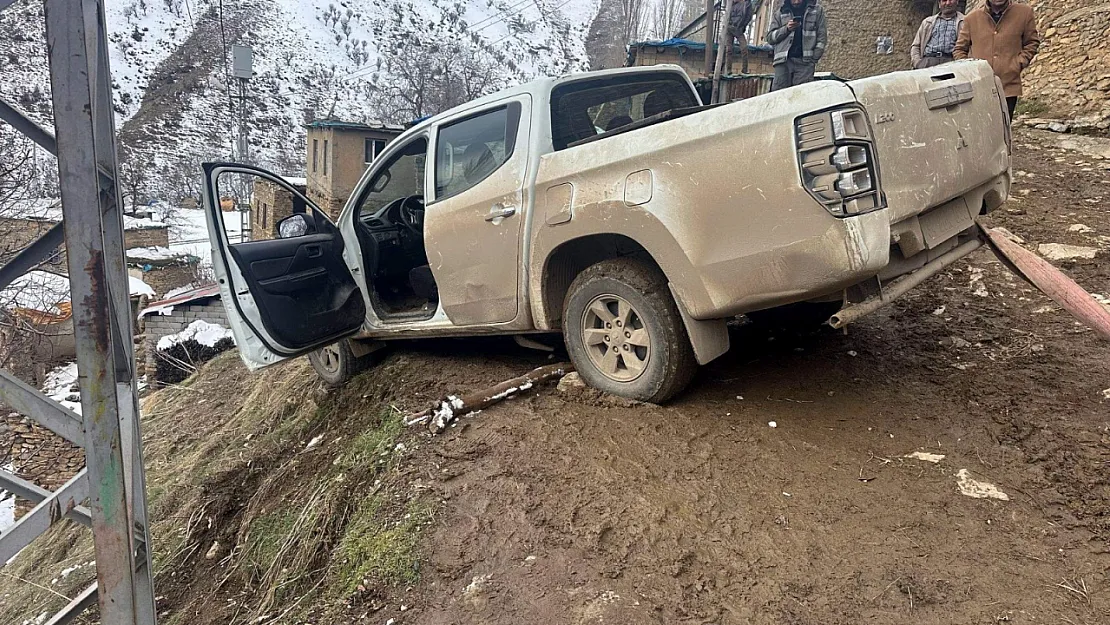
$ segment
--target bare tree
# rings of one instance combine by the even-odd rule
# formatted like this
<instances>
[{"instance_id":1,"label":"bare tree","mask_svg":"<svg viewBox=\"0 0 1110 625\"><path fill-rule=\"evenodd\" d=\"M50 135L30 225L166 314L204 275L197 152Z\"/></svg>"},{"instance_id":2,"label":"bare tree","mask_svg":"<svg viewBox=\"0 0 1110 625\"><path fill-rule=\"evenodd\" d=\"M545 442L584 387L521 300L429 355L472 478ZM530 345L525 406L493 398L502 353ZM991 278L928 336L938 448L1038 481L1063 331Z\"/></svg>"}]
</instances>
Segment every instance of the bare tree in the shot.
<instances>
[{"instance_id":1,"label":"bare tree","mask_svg":"<svg viewBox=\"0 0 1110 625\"><path fill-rule=\"evenodd\" d=\"M631 42L642 39L645 34L649 24L650 4L645 4L645 0L619 0L623 11L623 23L622 42L626 45Z\"/></svg>"},{"instance_id":2,"label":"bare tree","mask_svg":"<svg viewBox=\"0 0 1110 625\"><path fill-rule=\"evenodd\" d=\"M688 17L692 3L690 0L654 0L650 16L650 37L654 39L663 40L670 38L688 21Z\"/></svg>"},{"instance_id":3,"label":"bare tree","mask_svg":"<svg viewBox=\"0 0 1110 625\"><path fill-rule=\"evenodd\" d=\"M438 44L429 46L407 45L393 50L385 57L371 96L371 102L383 117L391 121L403 123L438 113L486 94L504 86L505 78L492 56L480 49L457 44Z\"/></svg>"}]
</instances>

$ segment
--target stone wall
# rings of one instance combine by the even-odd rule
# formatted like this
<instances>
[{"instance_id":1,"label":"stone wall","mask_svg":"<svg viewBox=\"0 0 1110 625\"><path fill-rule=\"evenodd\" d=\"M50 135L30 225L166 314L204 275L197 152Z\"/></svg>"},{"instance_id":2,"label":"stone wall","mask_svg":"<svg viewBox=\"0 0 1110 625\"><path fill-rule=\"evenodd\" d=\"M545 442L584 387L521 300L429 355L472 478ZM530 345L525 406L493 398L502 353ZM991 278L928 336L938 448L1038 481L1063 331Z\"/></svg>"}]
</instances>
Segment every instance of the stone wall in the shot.
<instances>
[{"instance_id":1,"label":"stone wall","mask_svg":"<svg viewBox=\"0 0 1110 625\"><path fill-rule=\"evenodd\" d=\"M168 247L169 243L168 236L168 228L164 227L154 228L130 229L125 231L124 236L124 245L125 249L129 249L141 247Z\"/></svg>"},{"instance_id":2,"label":"stone wall","mask_svg":"<svg viewBox=\"0 0 1110 625\"><path fill-rule=\"evenodd\" d=\"M10 257L40 237L52 228L55 224L49 221L11 218L0 218L0 264L6 263ZM55 254L42 268L57 273L67 273L67 260L63 246L57 250Z\"/></svg>"},{"instance_id":3,"label":"stone wall","mask_svg":"<svg viewBox=\"0 0 1110 625\"><path fill-rule=\"evenodd\" d=\"M1039 54L1024 76L1025 97L1036 98L1061 114L1074 115L1110 115L1110 0L1029 0L1037 15L1039 29L1044 39Z\"/></svg>"},{"instance_id":4,"label":"stone wall","mask_svg":"<svg viewBox=\"0 0 1110 625\"><path fill-rule=\"evenodd\" d=\"M911 69L909 50L921 21L930 14L921 8L922 4L916 0L821 0L826 12L828 24L828 47L825 55L819 64L818 71L831 72L842 78L852 79L876 75L892 71ZM891 37L893 47L891 54L877 54L877 39L881 37ZM776 7L782 3L778 0L774 0Z\"/></svg>"},{"instance_id":5,"label":"stone wall","mask_svg":"<svg viewBox=\"0 0 1110 625\"><path fill-rule=\"evenodd\" d=\"M163 266L151 266L145 270L132 267L129 271L138 273L135 277L139 277L155 291L157 297L161 297L171 290L191 284L197 281L197 262L192 263L170 264Z\"/></svg>"},{"instance_id":6,"label":"stone wall","mask_svg":"<svg viewBox=\"0 0 1110 625\"><path fill-rule=\"evenodd\" d=\"M6 435L1 437L9 447L0 451L0 457L7 455L16 475L48 490L56 490L75 475L84 465L85 460L83 450L17 413L8 413L0 423L0 429L7 430ZM32 507L29 502L20 500L17 506L17 513L25 512Z\"/></svg>"}]
</instances>

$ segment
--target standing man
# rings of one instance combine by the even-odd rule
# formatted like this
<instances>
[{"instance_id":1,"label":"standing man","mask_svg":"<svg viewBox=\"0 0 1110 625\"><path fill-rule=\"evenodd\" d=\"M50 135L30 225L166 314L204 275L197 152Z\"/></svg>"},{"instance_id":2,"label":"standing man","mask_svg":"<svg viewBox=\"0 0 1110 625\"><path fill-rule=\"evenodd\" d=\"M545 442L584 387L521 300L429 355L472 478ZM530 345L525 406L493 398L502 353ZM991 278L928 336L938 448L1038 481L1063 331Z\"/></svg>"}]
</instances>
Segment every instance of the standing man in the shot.
<instances>
[{"instance_id":1,"label":"standing man","mask_svg":"<svg viewBox=\"0 0 1110 625\"><path fill-rule=\"evenodd\" d=\"M958 36L965 19L965 15L958 11L958 0L940 0L938 15L928 17L922 22L911 46L910 53L912 65L915 69L931 67L952 61Z\"/></svg>"},{"instance_id":2,"label":"standing man","mask_svg":"<svg viewBox=\"0 0 1110 625\"><path fill-rule=\"evenodd\" d=\"M767 41L774 46L774 57L773 62L775 73L772 85L772 92L812 81L817 63L824 53L827 45L827 25L825 11L817 0L784 0L781 9L772 17L766 37Z\"/></svg>"},{"instance_id":3,"label":"standing man","mask_svg":"<svg viewBox=\"0 0 1110 625\"><path fill-rule=\"evenodd\" d=\"M746 74L748 70L748 60L749 56L748 43L746 36L746 31L753 17L753 0L733 0L731 11L728 19L725 68L725 73L731 74L733 55L733 40L739 41L742 60L742 72Z\"/></svg>"},{"instance_id":4,"label":"standing man","mask_svg":"<svg viewBox=\"0 0 1110 625\"><path fill-rule=\"evenodd\" d=\"M986 0L984 5L970 12L966 17L954 50L954 59L974 58L987 60L1002 82L1011 119L1014 113L1018 99L1022 94L1021 74L1029 65L1038 51L1041 40L1037 30L1033 11L1031 7L1008 0Z\"/></svg>"}]
</instances>

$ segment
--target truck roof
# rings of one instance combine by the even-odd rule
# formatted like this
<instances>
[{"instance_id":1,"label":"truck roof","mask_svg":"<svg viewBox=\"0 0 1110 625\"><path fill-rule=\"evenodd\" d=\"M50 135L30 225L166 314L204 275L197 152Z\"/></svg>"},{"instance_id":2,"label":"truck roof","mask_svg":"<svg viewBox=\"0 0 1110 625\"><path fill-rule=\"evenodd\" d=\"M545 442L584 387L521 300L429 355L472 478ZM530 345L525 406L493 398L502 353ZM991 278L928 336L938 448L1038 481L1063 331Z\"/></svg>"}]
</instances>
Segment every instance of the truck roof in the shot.
<instances>
[{"instance_id":1,"label":"truck roof","mask_svg":"<svg viewBox=\"0 0 1110 625\"><path fill-rule=\"evenodd\" d=\"M517 95L527 94L538 100L559 85L585 79L591 79L626 74L661 73L659 72L677 73L688 79L687 73L679 66L674 64L661 64L650 66L621 68L575 73L557 77L543 77L512 87L507 88L457 106L421 121L397 138L402 140L413 134L417 134L432 125L472 108Z\"/></svg>"}]
</instances>

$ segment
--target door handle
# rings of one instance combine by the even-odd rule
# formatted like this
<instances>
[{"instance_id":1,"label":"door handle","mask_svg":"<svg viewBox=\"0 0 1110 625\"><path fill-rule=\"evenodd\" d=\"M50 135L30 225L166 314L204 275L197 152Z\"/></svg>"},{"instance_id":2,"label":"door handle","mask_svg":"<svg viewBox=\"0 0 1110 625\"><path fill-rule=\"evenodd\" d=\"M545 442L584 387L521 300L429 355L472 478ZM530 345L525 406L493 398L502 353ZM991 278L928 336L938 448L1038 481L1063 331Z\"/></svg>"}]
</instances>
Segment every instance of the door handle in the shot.
<instances>
[{"instance_id":1,"label":"door handle","mask_svg":"<svg viewBox=\"0 0 1110 625\"><path fill-rule=\"evenodd\" d=\"M306 253L309 258L316 258L322 256L322 250L320 245L307 245L305 247Z\"/></svg>"},{"instance_id":2,"label":"door handle","mask_svg":"<svg viewBox=\"0 0 1110 625\"><path fill-rule=\"evenodd\" d=\"M499 218L505 218L514 215L516 211L516 207L498 204L491 209L490 213L484 220L488 222L492 222Z\"/></svg>"}]
</instances>

